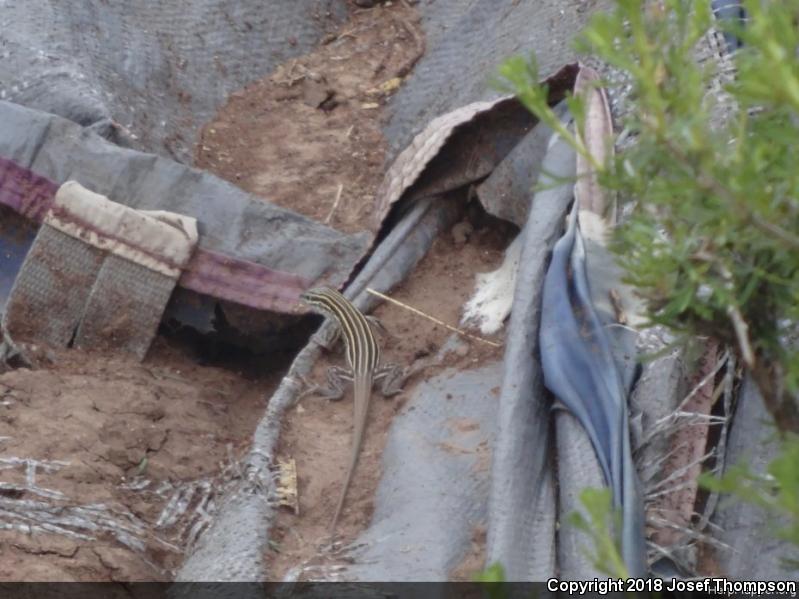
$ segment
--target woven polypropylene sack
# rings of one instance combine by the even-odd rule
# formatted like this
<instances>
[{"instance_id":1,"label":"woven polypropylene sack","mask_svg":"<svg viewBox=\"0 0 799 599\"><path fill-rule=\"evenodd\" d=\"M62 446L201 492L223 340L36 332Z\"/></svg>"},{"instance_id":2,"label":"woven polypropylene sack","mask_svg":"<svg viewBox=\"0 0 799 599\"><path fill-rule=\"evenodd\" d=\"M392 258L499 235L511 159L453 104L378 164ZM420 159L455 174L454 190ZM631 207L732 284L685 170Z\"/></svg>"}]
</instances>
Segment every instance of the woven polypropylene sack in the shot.
<instances>
[{"instance_id":1,"label":"woven polypropylene sack","mask_svg":"<svg viewBox=\"0 0 799 599\"><path fill-rule=\"evenodd\" d=\"M100 350L123 350L131 353L140 359L144 358L154 338L166 305L176 284L177 279L149 269L119 256L108 255L104 261L90 294L82 320L76 334L75 345L80 348Z\"/></svg>"},{"instance_id":2,"label":"woven polypropylene sack","mask_svg":"<svg viewBox=\"0 0 799 599\"><path fill-rule=\"evenodd\" d=\"M15 341L36 340L56 346L68 346L82 317L91 288L103 261L104 252L77 239L63 233L48 225L42 225L14 283L4 316L4 328Z\"/></svg>"}]
</instances>

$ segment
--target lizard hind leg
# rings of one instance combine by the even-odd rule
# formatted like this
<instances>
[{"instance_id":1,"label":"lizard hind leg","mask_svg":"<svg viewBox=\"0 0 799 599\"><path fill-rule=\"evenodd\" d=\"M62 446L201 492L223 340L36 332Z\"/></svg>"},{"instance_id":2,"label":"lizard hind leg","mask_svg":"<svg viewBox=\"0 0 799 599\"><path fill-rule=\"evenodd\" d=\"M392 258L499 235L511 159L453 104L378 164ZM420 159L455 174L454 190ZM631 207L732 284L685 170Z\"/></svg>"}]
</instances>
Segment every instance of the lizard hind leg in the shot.
<instances>
[{"instance_id":1,"label":"lizard hind leg","mask_svg":"<svg viewBox=\"0 0 799 599\"><path fill-rule=\"evenodd\" d=\"M375 382L380 381L381 383L380 392L384 397L389 398L401 392L407 380L419 373L431 367L438 366L443 362L443 356L439 355L427 360L420 360L405 368L403 368L395 364L390 364L382 366L375 371L374 378Z\"/></svg>"},{"instance_id":2,"label":"lizard hind leg","mask_svg":"<svg viewBox=\"0 0 799 599\"><path fill-rule=\"evenodd\" d=\"M333 401L341 400L344 396L345 391L344 384L352 381L352 374L350 370L342 367L332 366L327 371L327 386L323 386L304 380L308 388L300 395L303 397L310 395L315 395L321 398Z\"/></svg>"},{"instance_id":3,"label":"lizard hind leg","mask_svg":"<svg viewBox=\"0 0 799 599\"><path fill-rule=\"evenodd\" d=\"M401 392L406 381L413 372L408 372L408 369L404 369L397 365L393 364L381 367L374 373L374 380L381 382L380 391L385 398L389 398Z\"/></svg>"}]
</instances>

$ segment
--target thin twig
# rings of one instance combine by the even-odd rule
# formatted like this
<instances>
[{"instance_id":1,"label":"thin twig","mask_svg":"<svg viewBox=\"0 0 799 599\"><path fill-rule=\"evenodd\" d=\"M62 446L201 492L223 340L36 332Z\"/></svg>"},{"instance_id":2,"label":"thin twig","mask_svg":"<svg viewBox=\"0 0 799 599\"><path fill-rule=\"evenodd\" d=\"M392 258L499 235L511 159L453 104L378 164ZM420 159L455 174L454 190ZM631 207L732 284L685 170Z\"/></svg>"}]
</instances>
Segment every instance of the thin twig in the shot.
<instances>
[{"instance_id":1,"label":"thin twig","mask_svg":"<svg viewBox=\"0 0 799 599\"><path fill-rule=\"evenodd\" d=\"M674 470L666 477L654 484L648 487L647 492L647 496L655 496L651 494L656 490L661 488L675 480L677 480L683 477L687 474L697 465L703 464L705 461L714 456L714 450L712 449L704 455ZM685 481L689 483L694 481Z\"/></svg>"},{"instance_id":2,"label":"thin twig","mask_svg":"<svg viewBox=\"0 0 799 599\"><path fill-rule=\"evenodd\" d=\"M451 331L466 337L486 344L495 347L502 347L502 344L473 335L446 323L417 309L392 298L370 288L366 288L367 292L391 303L406 309L417 315L427 319L446 328Z\"/></svg>"},{"instance_id":3,"label":"thin twig","mask_svg":"<svg viewBox=\"0 0 799 599\"><path fill-rule=\"evenodd\" d=\"M732 414L733 386L736 367L734 354L730 354L723 380L723 411L725 416L715 449L715 461L713 471L713 476L719 478L725 470L726 456L726 445L729 425ZM695 527L697 531L702 531L709 526L714 526L710 521L719 500L719 492L709 492L702 514Z\"/></svg>"},{"instance_id":4,"label":"thin twig","mask_svg":"<svg viewBox=\"0 0 799 599\"><path fill-rule=\"evenodd\" d=\"M329 223L334 213L337 208L341 198L343 190L343 183L340 183L338 188L334 202L327 217L325 218L324 223L327 224Z\"/></svg>"},{"instance_id":5,"label":"thin twig","mask_svg":"<svg viewBox=\"0 0 799 599\"><path fill-rule=\"evenodd\" d=\"M166 379L186 384L192 384L189 379L166 373L156 373L144 367L142 368L149 373L155 380L162 381ZM213 386L203 385L203 389L217 393L224 396L230 396L232 393Z\"/></svg>"},{"instance_id":6,"label":"thin twig","mask_svg":"<svg viewBox=\"0 0 799 599\"><path fill-rule=\"evenodd\" d=\"M639 447L643 447L649 444L654 438L663 433L667 426L671 426L674 421L678 418L675 414L683 412L686 405L707 383L713 380L729 358L730 353L725 351L718 360L713 370L703 377L681 401L679 405L670 413L656 421L646 436L639 442Z\"/></svg>"},{"instance_id":7,"label":"thin twig","mask_svg":"<svg viewBox=\"0 0 799 599\"><path fill-rule=\"evenodd\" d=\"M743 360L747 367L751 369L755 367L755 356L749 340L748 330L749 328L738 308L731 303L726 310L732 323L741 352Z\"/></svg>"}]
</instances>

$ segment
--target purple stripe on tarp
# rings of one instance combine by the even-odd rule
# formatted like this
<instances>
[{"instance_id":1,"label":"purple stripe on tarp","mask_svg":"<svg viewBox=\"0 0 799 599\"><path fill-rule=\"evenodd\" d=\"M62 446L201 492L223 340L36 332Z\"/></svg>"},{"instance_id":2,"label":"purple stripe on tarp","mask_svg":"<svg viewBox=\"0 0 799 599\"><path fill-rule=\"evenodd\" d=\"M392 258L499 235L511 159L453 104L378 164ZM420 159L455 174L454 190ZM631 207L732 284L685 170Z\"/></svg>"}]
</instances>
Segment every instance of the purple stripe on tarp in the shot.
<instances>
[{"instance_id":1,"label":"purple stripe on tarp","mask_svg":"<svg viewBox=\"0 0 799 599\"><path fill-rule=\"evenodd\" d=\"M0 204L4 204L18 213L38 223L42 222L46 213L52 204L56 192L58 188L57 184L10 160L0 157Z\"/></svg>"},{"instance_id":2,"label":"purple stripe on tarp","mask_svg":"<svg viewBox=\"0 0 799 599\"><path fill-rule=\"evenodd\" d=\"M211 296L262 309L276 309L272 306L282 306L287 311L293 312L297 305L300 293L310 285L300 276L268 269L255 263L236 259L219 253L200 249L194 255L180 278L179 283L182 287L202 292Z\"/></svg>"},{"instance_id":3,"label":"purple stripe on tarp","mask_svg":"<svg viewBox=\"0 0 799 599\"><path fill-rule=\"evenodd\" d=\"M193 291L258 309L289 313L296 311L300 295L311 283L299 275L273 270L253 262L239 259L198 247L178 282L180 286ZM41 223L52 204L59 185L9 159L0 157L0 202L25 217L37 223Z\"/></svg>"}]
</instances>

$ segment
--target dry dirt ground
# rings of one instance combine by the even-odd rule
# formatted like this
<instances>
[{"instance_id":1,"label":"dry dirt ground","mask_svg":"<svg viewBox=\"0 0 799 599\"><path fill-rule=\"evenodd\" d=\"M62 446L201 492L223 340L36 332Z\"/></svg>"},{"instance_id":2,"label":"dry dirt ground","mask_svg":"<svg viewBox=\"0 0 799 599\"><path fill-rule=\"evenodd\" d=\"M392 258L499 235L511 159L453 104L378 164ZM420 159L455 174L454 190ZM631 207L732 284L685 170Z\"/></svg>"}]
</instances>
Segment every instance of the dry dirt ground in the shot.
<instances>
[{"instance_id":1,"label":"dry dirt ground","mask_svg":"<svg viewBox=\"0 0 799 599\"><path fill-rule=\"evenodd\" d=\"M226 369L201 366L160 337L144 363L71 351L44 353L48 356L37 369L22 368L0 375L0 580L168 580L226 484L237 477L237 460L247 451L251 434L281 373L276 371L251 377ZM374 192L383 175L384 145L380 127L383 104L423 53L424 43L415 11L403 1L366 10L352 8L351 19L310 54L287 62L269 76L236 93L204 129L196 150L196 165L279 204L349 232L367 227ZM338 411L335 433L340 434L349 424Z\"/></svg>"},{"instance_id":2,"label":"dry dirt ground","mask_svg":"<svg viewBox=\"0 0 799 599\"><path fill-rule=\"evenodd\" d=\"M345 232L361 231L369 226L374 194L384 175L385 144L381 131L382 107L423 53L424 41L417 13L403 2L394 2L364 10L354 9L350 20L311 53L288 61L268 77L234 93L203 130L195 152L195 164L257 195Z\"/></svg>"},{"instance_id":3,"label":"dry dirt ground","mask_svg":"<svg viewBox=\"0 0 799 599\"><path fill-rule=\"evenodd\" d=\"M254 375L233 369L198 365L184 348L159 337L144 363L71 351L46 353L51 358L35 370L22 368L0 375L0 580L169 580L226 487L239 476L237 464L246 451L254 428L283 372L280 368ZM353 9L350 20L309 54L288 61L267 77L235 93L204 128L195 151L195 164L267 200L347 232L371 228L374 194L385 172L385 143L381 133L384 105L425 50L416 10L402 0L366 10ZM329 523L342 485L351 442L352 406L349 394L339 403L307 397L286 416L277 458L295 460L300 511L281 509L270 535L271 548L264 558L271 579L279 579L294 568L335 563L336 557L319 549L327 544ZM413 274L392 296L453 325L460 320L460 308L473 291L475 273L495 270L512 235L512 230L469 210L469 226L439 238ZM368 525L373 509L373 496L380 477L380 458L391 422L408 396L406 391L388 402L375 396L360 461L339 525L339 538L346 544ZM434 355L451 333L386 303L375 312L391 335L383 340L386 359L403 365ZM451 574L454 580L468 580L482 566L486 531L476 528L470 552ZM498 358L500 350L470 340L467 351L449 356L444 366L472 365ZM343 362L340 353L332 352L318 363L312 378L320 382L328 365ZM437 374L436 367L408 382L408 391L423 377Z\"/></svg>"},{"instance_id":4,"label":"dry dirt ground","mask_svg":"<svg viewBox=\"0 0 799 599\"><path fill-rule=\"evenodd\" d=\"M270 76L234 94L204 129L195 153L196 164L257 195L348 233L370 228L375 193L385 173L385 143L381 131L383 106L424 51L423 36L415 10L404 2L392 2L367 10L353 10L351 20L310 54L289 61ZM289 570L334 561L317 550L327 541L328 528L341 488L350 451L352 407L348 394L343 402L330 402L312 397L305 398L286 418L277 458L295 461L298 479L299 512L283 508L270 535L271 549L265 557L270 579L281 579ZM474 274L496 269L511 232L490 219L474 218L475 233L467 240L447 235L436 241L430 253L402 286L390 295L453 325L460 321L460 307L473 290ZM357 471L338 528L340 540L349 540L368 525L373 509L372 498L380 476L380 456L393 415L402 409L406 392L387 402L375 397ZM386 303L375 312L392 336L383 339L385 359L402 365L433 355L451 333ZM470 363L490 359L498 350L471 342L467 355L449 357L449 364ZM340 352L334 352L316 366L313 379L323 381L327 366L343 363Z\"/></svg>"},{"instance_id":5,"label":"dry dirt ground","mask_svg":"<svg viewBox=\"0 0 799 599\"><path fill-rule=\"evenodd\" d=\"M169 580L185 548L204 526L204 513L212 510L224 486L238 476L237 462L246 451L256 422L281 372L249 379L234 371L195 364L182 350L159 337L142 365L130 359L87 354L78 350L47 351L38 369L19 368L0 375L0 557L0 581L25 580L54 581Z\"/></svg>"},{"instance_id":6,"label":"dry dirt ground","mask_svg":"<svg viewBox=\"0 0 799 599\"><path fill-rule=\"evenodd\" d=\"M197 364L185 348L159 337L144 363L71 351L46 352L39 369L19 369L0 375L0 580L169 580L227 484L236 480L238 460L246 453L253 430L283 370L251 374ZM271 75L233 94L203 131L194 156L198 165L260 196L346 232L368 229L375 191L384 175L385 144L380 129L384 105L425 50L417 13L407 2L392 2L366 10L353 9L350 20L309 55L290 60ZM334 403L310 397L303 400L287 417L278 457L295 459L298 474L299 514L283 509L273 530L273 550L264 556L271 577L279 577L292 567L326 559L316 551L325 536L343 478L350 447L352 400ZM511 231L471 212L472 235L443 235L404 286L392 291L392 296L454 325L460 319L459 308L473 290L474 274L497 268ZM380 471L379 458L393 415L402 409L405 393L388 402L375 398L360 463L339 525L341 539L351 539L368 524ZM450 333L395 306L382 305L376 313L392 336L384 339L386 359L403 365L436 353ZM495 358L501 350L470 341L468 351L449 356L445 365L472 364ZM479 565L485 535L476 530L472 561L453 575L468 577ZM341 355L334 352L318 364L313 377L320 381L330 363L341 363Z\"/></svg>"}]
</instances>

